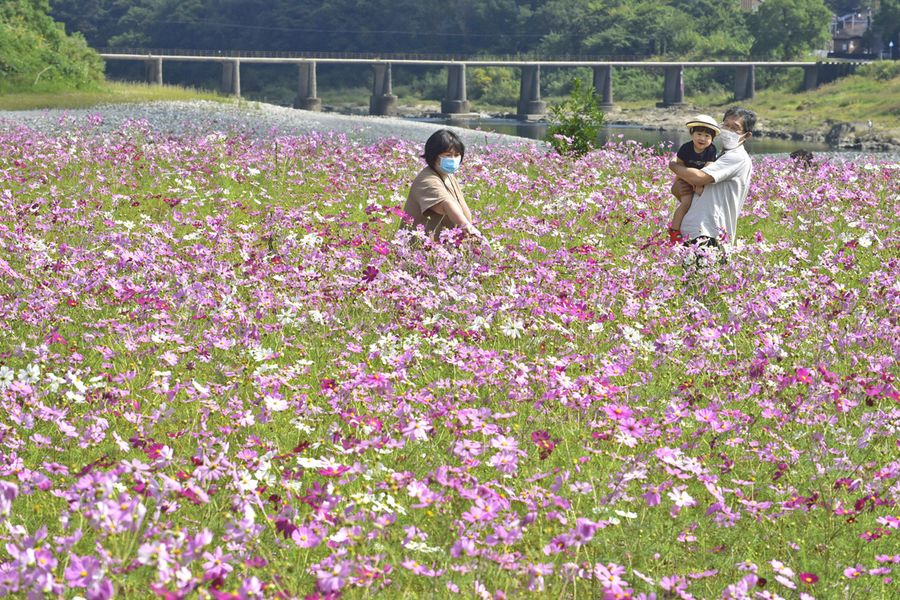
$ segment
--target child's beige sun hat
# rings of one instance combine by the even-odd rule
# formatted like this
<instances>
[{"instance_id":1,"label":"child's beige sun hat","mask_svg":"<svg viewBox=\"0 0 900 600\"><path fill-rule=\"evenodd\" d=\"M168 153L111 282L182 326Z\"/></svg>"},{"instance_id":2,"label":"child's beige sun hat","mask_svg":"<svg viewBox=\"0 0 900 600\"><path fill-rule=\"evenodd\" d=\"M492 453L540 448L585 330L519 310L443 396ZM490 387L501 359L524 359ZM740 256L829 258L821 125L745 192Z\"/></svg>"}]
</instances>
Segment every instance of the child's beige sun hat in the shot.
<instances>
[{"instance_id":1,"label":"child's beige sun hat","mask_svg":"<svg viewBox=\"0 0 900 600\"><path fill-rule=\"evenodd\" d=\"M719 126L715 119L709 115L699 114L694 117L687 122L686 125L688 129L695 127L704 127L713 130L718 135L721 131Z\"/></svg>"}]
</instances>

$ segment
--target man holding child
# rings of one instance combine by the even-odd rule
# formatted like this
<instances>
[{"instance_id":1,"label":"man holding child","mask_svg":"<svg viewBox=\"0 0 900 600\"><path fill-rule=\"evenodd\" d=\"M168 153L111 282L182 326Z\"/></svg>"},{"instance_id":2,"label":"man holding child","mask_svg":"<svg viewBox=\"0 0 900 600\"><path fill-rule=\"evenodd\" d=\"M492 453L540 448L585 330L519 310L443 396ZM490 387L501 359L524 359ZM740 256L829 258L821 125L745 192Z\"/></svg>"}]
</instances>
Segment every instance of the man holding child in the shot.
<instances>
[{"instance_id":1,"label":"man holding child","mask_svg":"<svg viewBox=\"0 0 900 600\"><path fill-rule=\"evenodd\" d=\"M720 242L731 242L735 239L737 219L747 195L752 173L752 163L743 143L752 137L752 131L756 123L756 113L740 106L727 109L716 141L723 151L714 162L709 162L702 169L692 168L673 160L668 166L678 177L696 188L704 188L700 194L694 194L690 207L681 222L680 230L683 238L693 244L707 246L718 246Z\"/></svg>"}]
</instances>

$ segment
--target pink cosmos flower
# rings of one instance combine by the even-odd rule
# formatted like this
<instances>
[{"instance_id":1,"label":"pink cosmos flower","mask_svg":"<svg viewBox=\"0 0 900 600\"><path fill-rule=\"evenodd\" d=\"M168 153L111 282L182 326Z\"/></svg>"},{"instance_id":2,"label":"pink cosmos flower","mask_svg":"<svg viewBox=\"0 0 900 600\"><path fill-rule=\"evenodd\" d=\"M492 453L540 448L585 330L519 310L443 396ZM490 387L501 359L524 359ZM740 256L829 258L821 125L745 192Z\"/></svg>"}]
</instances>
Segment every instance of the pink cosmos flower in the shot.
<instances>
[{"instance_id":1,"label":"pink cosmos flower","mask_svg":"<svg viewBox=\"0 0 900 600\"><path fill-rule=\"evenodd\" d=\"M445 571L442 569L436 569L421 564L414 560L407 558L400 564L405 568L411 571L413 574L428 577L440 577Z\"/></svg>"},{"instance_id":2,"label":"pink cosmos flower","mask_svg":"<svg viewBox=\"0 0 900 600\"><path fill-rule=\"evenodd\" d=\"M207 562L203 563L203 568L206 572L205 578L210 579L215 579L224 576L233 571L233 567L228 563L232 558L232 554L224 554L221 547L216 547L212 553L208 552L203 553L202 558Z\"/></svg>"},{"instance_id":3,"label":"pink cosmos flower","mask_svg":"<svg viewBox=\"0 0 900 600\"><path fill-rule=\"evenodd\" d=\"M806 584L812 585L818 582L820 578L816 574L809 572L800 572L798 576L800 581Z\"/></svg>"},{"instance_id":4,"label":"pink cosmos flower","mask_svg":"<svg viewBox=\"0 0 900 600\"><path fill-rule=\"evenodd\" d=\"M427 439L428 433L433 430L433 427L424 420L418 419L410 422L402 429L402 433L406 438L418 441L421 441Z\"/></svg>"},{"instance_id":5,"label":"pink cosmos flower","mask_svg":"<svg viewBox=\"0 0 900 600\"><path fill-rule=\"evenodd\" d=\"M350 573L350 562L343 560L337 562L330 568L321 568L315 570L316 582L318 588L321 592L328 593L333 593L338 592L343 588Z\"/></svg>"},{"instance_id":6,"label":"pink cosmos flower","mask_svg":"<svg viewBox=\"0 0 900 600\"><path fill-rule=\"evenodd\" d=\"M299 546L303 548L311 548L317 546L321 541L321 537L317 535L313 529L307 526L302 526L295 529L291 534L291 539Z\"/></svg>"},{"instance_id":7,"label":"pink cosmos flower","mask_svg":"<svg viewBox=\"0 0 900 600\"><path fill-rule=\"evenodd\" d=\"M76 554L72 554L64 574L67 585L74 587L87 587L92 581L100 566L98 559L90 555L82 557Z\"/></svg>"},{"instance_id":8,"label":"pink cosmos flower","mask_svg":"<svg viewBox=\"0 0 900 600\"><path fill-rule=\"evenodd\" d=\"M362 278L364 282L370 283L375 280L379 273L379 269L371 265L370 265L364 270Z\"/></svg>"},{"instance_id":9,"label":"pink cosmos flower","mask_svg":"<svg viewBox=\"0 0 900 600\"><path fill-rule=\"evenodd\" d=\"M845 577L852 579L856 579L861 575L865 573L865 569L862 565L858 564L853 567L848 567L844 569L843 573Z\"/></svg>"},{"instance_id":10,"label":"pink cosmos flower","mask_svg":"<svg viewBox=\"0 0 900 600\"><path fill-rule=\"evenodd\" d=\"M559 439L551 439L550 434L544 430L536 430L531 435L531 439L539 449L539 454L540 460L544 460L550 456L559 442Z\"/></svg>"}]
</instances>

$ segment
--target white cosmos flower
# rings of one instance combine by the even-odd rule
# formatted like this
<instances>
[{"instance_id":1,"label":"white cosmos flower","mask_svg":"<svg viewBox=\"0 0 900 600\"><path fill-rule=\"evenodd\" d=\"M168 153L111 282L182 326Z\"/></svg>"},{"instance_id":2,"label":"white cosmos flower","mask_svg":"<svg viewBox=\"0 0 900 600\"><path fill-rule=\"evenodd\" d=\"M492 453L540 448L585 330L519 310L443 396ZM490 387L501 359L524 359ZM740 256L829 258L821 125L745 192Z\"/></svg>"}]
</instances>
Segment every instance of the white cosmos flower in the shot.
<instances>
[{"instance_id":1,"label":"white cosmos flower","mask_svg":"<svg viewBox=\"0 0 900 600\"><path fill-rule=\"evenodd\" d=\"M687 507L696 505L696 501L688 494L686 490L672 490L667 493L670 499L679 507Z\"/></svg>"},{"instance_id":2,"label":"white cosmos flower","mask_svg":"<svg viewBox=\"0 0 900 600\"><path fill-rule=\"evenodd\" d=\"M273 412L278 412L286 410L290 407L287 402L284 398L278 398L268 395L266 395L264 399L265 405L267 409Z\"/></svg>"},{"instance_id":3,"label":"white cosmos flower","mask_svg":"<svg viewBox=\"0 0 900 600\"><path fill-rule=\"evenodd\" d=\"M518 319L513 319L508 321L501 326L501 330L504 335L513 339L517 339L520 338L524 329L524 324L522 320Z\"/></svg>"}]
</instances>

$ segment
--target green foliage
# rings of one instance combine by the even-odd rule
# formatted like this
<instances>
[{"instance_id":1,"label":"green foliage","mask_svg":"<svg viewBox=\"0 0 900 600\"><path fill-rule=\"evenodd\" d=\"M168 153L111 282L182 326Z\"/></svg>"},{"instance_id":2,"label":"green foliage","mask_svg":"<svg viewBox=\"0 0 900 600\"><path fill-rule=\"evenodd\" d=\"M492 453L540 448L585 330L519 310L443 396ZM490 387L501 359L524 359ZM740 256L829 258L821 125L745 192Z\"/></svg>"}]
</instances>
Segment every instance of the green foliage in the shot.
<instances>
[{"instance_id":1,"label":"green foliage","mask_svg":"<svg viewBox=\"0 0 900 600\"><path fill-rule=\"evenodd\" d=\"M241 100L195 89L166 85L153 85L145 83L124 83L110 82L90 89L80 90L58 90L38 92L32 91L0 94L0 110L67 109L81 109L94 107L98 105L153 102L164 101L187 101L198 100L213 101L228 104L241 104Z\"/></svg>"},{"instance_id":2,"label":"green foliage","mask_svg":"<svg viewBox=\"0 0 900 600\"><path fill-rule=\"evenodd\" d=\"M881 0L878 11L875 13L872 25L872 30L874 34L880 37L886 50L888 42L894 41L894 53L900 52L900 0Z\"/></svg>"},{"instance_id":3,"label":"green foliage","mask_svg":"<svg viewBox=\"0 0 900 600\"><path fill-rule=\"evenodd\" d=\"M80 34L67 36L62 26L51 19L47 14L49 7L46 0L5 0L0 6L0 92L8 93L12 91L31 89L49 89L67 87L84 88L94 86L102 79L103 65L98 55L89 48Z\"/></svg>"},{"instance_id":4,"label":"green foliage","mask_svg":"<svg viewBox=\"0 0 900 600\"><path fill-rule=\"evenodd\" d=\"M553 123L548 129L551 144L560 155L581 156L595 148L604 119L604 114L600 108L598 98L593 88L584 84L581 79L575 77L572 81L572 89L569 97L551 107L550 112Z\"/></svg>"},{"instance_id":5,"label":"green foliage","mask_svg":"<svg viewBox=\"0 0 900 600\"><path fill-rule=\"evenodd\" d=\"M406 69L398 70L394 85L395 93L402 98L409 95L427 100L439 101L447 95L447 70L442 68L429 68L427 69Z\"/></svg>"},{"instance_id":6,"label":"green foliage","mask_svg":"<svg viewBox=\"0 0 900 600\"><path fill-rule=\"evenodd\" d=\"M449 5L441 0L370 0L361 11L359 0L330 0L326 2L287 0L144 0L52 0L54 16L85 35L93 47L220 48L277 51L381 52L412 52L454 54L511 54L540 52L546 55L647 55L724 57L746 55L750 42L738 0L466 0L455 0Z\"/></svg>"},{"instance_id":7,"label":"green foliage","mask_svg":"<svg viewBox=\"0 0 900 600\"><path fill-rule=\"evenodd\" d=\"M879 81L887 81L900 76L900 61L877 61L861 66L856 72L857 75L872 78Z\"/></svg>"},{"instance_id":8,"label":"green foliage","mask_svg":"<svg viewBox=\"0 0 900 600\"><path fill-rule=\"evenodd\" d=\"M871 0L863 0L862 2L859 0L825 0L826 6L838 15L844 15L853 12L862 7L868 8L868 5L871 4Z\"/></svg>"},{"instance_id":9,"label":"green foliage","mask_svg":"<svg viewBox=\"0 0 900 600\"><path fill-rule=\"evenodd\" d=\"M733 74L724 69L704 68L694 68L684 70L684 82L685 94L694 95L717 95L721 96L730 91L733 78ZM661 95L662 85L657 90L657 95Z\"/></svg>"},{"instance_id":10,"label":"green foliage","mask_svg":"<svg viewBox=\"0 0 900 600\"><path fill-rule=\"evenodd\" d=\"M829 40L829 27L831 19L831 13L821 0L766 0L749 19L749 28L755 39L752 50L754 55L779 60L787 60L800 58L812 50L822 47Z\"/></svg>"},{"instance_id":11,"label":"green foliage","mask_svg":"<svg viewBox=\"0 0 900 600\"><path fill-rule=\"evenodd\" d=\"M693 58L714 58L747 56L752 40L748 35L739 1L689 0L634 0L625 2L612 0L575 1L569 0L550 0L537 9L536 16L544 22L547 30L540 42L541 52L548 55L648 55Z\"/></svg>"},{"instance_id":12,"label":"green foliage","mask_svg":"<svg viewBox=\"0 0 900 600\"><path fill-rule=\"evenodd\" d=\"M629 101L634 100L651 100L660 98L663 83L661 73L646 69L617 69L613 68L613 79L614 101L623 100Z\"/></svg>"},{"instance_id":13,"label":"green foliage","mask_svg":"<svg viewBox=\"0 0 900 600\"><path fill-rule=\"evenodd\" d=\"M765 69L758 69L756 72L756 86L758 90L769 89L779 90L787 92L796 93L803 91L803 85L804 77L802 68L799 67L793 68Z\"/></svg>"},{"instance_id":14,"label":"green foliage","mask_svg":"<svg viewBox=\"0 0 900 600\"><path fill-rule=\"evenodd\" d=\"M518 98L519 90L519 82L512 69L499 67L481 67L468 70L467 87L470 98L489 104L514 104Z\"/></svg>"}]
</instances>

